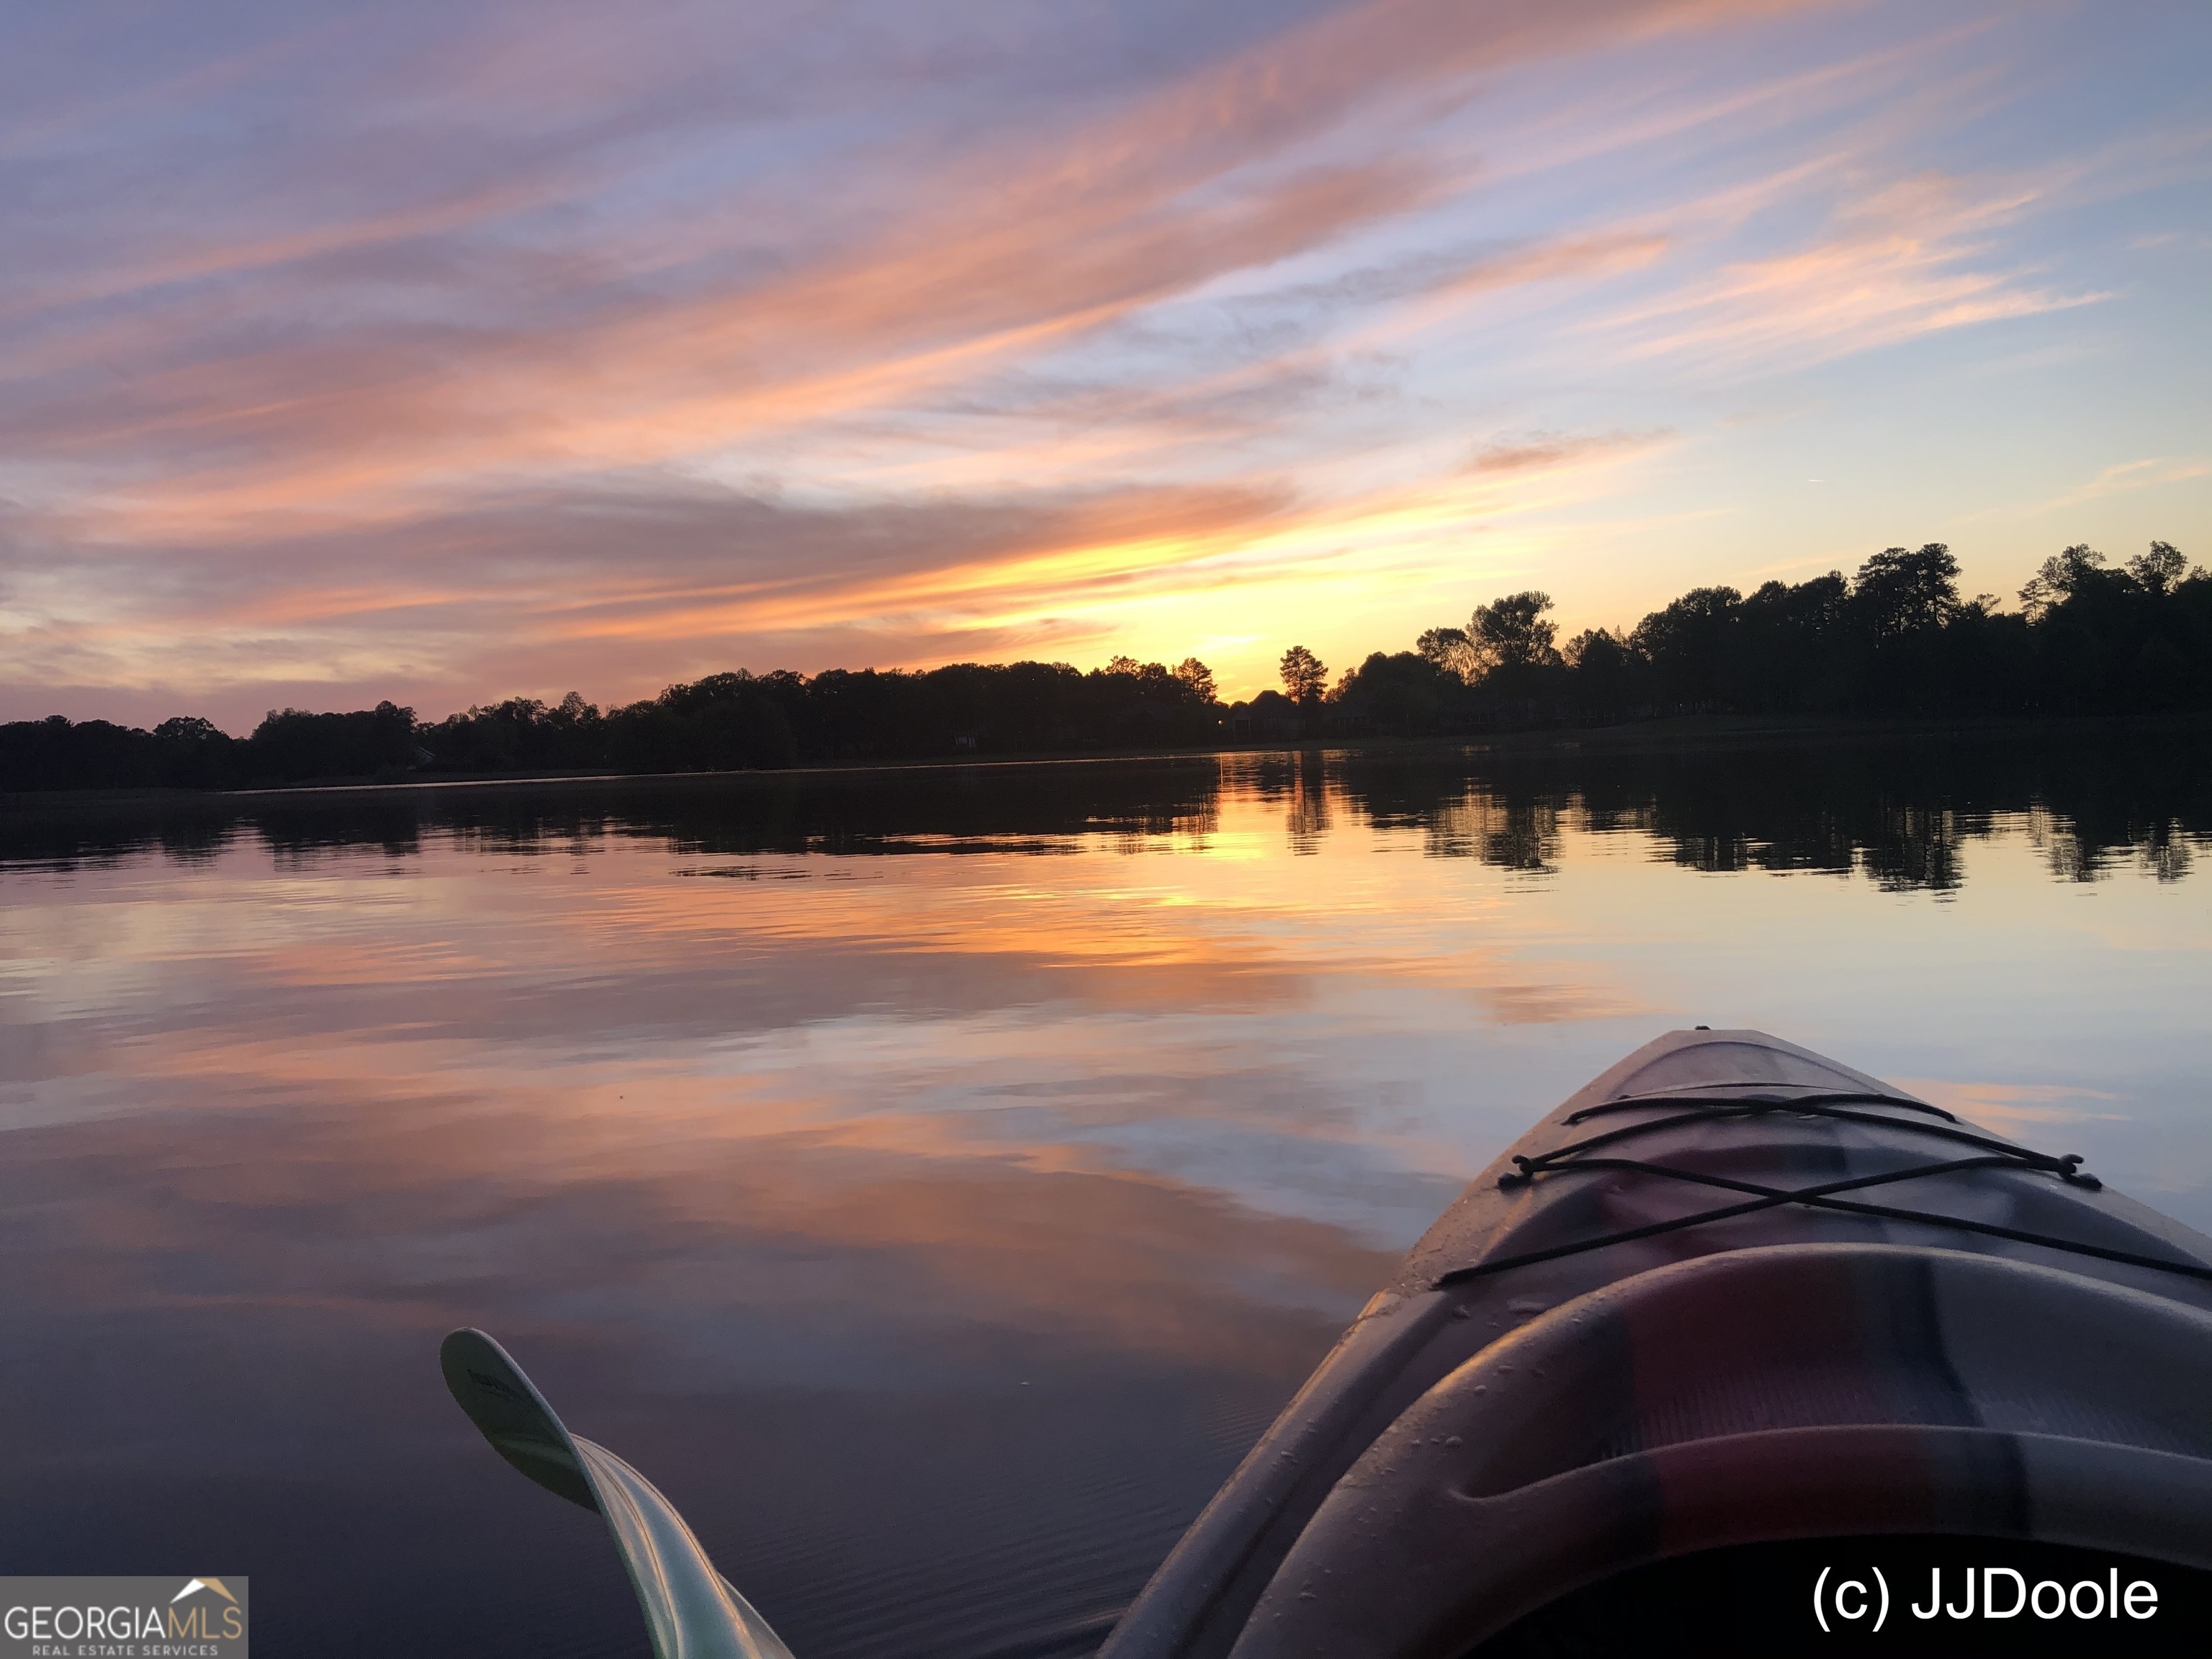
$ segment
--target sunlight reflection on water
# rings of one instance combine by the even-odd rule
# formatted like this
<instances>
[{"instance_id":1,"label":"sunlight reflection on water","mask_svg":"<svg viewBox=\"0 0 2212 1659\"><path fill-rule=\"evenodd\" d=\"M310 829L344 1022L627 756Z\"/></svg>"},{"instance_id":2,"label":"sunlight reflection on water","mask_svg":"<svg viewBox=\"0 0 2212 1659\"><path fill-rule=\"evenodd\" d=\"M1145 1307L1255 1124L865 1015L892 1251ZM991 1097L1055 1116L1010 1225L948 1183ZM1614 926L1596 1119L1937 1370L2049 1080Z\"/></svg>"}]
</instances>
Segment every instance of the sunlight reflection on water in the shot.
<instances>
[{"instance_id":1,"label":"sunlight reflection on water","mask_svg":"<svg viewBox=\"0 0 2212 1659\"><path fill-rule=\"evenodd\" d=\"M1692 1023L1764 1027L2059 1151L2197 1227L2212 1226L2207 885L2190 867L2208 828L2188 766L1955 749L1552 761L1298 756L522 791L260 799L10 817L0 985L1 1221L11 1251L6 1394L22 1448L4 1553L15 1571L161 1571L216 1560L252 1573L271 1641L329 1652L635 1651L627 1590L595 1525L515 1480L445 1399L432 1357L445 1328L474 1322L505 1339L571 1421L659 1480L801 1656L1077 1650L1136 1586L1407 1243L1532 1117L1656 1031ZM379 1628L321 1622L375 1577L415 1587Z\"/></svg>"}]
</instances>

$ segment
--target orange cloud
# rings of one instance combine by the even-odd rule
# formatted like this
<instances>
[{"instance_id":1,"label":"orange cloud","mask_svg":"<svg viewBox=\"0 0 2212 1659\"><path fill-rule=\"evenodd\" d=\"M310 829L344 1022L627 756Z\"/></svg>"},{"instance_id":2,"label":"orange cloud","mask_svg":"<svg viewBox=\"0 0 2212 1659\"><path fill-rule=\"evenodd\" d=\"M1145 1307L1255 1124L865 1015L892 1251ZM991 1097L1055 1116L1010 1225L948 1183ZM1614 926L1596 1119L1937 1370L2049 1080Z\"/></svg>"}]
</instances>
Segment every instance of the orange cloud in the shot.
<instances>
[{"instance_id":1,"label":"orange cloud","mask_svg":"<svg viewBox=\"0 0 2212 1659\"><path fill-rule=\"evenodd\" d=\"M1480 474L1513 474L1551 471L1620 452L1647 447L1658 439L1620 433L1581 434L1535 434L1522 440L1504 440L1485 446L1466 462L1467 471Z\"/></svg>"}]
</instances>

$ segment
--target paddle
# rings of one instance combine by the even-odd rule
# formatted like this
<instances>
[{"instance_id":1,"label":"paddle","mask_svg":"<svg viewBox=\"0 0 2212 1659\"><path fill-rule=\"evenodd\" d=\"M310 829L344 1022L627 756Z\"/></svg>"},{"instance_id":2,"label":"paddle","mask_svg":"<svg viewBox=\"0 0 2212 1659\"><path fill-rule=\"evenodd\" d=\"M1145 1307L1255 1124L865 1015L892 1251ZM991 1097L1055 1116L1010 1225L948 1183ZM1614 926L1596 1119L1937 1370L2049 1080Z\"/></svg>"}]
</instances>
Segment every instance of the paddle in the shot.
<instances>
[{"instance_id":1,"label":"paddle","mask_svg":"<svg viewBox=\"0 0 2212 1659\"><path fill-rule=\"evenodd\" d=\"M596 1443L570 1434L522 1370L489 1334L465 1328L449 1334L439 1355L445 1380L457 1402L501 1457L538 1485L606 1518L645 1616L656 1659L793 1659L790 1651L757 1611L718 1572L673 1505L632 1467Z\"/></svg>"}]
</instances>

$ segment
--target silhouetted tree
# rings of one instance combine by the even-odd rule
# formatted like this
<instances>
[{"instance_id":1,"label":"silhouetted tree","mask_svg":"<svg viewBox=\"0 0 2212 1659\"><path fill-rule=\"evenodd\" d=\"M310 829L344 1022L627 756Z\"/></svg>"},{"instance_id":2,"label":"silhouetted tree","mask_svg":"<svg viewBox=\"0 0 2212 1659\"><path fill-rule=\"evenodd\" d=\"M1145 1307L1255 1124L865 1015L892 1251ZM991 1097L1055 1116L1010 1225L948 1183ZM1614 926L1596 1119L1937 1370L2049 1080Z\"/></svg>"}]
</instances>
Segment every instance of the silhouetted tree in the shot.
<instances>
[{"instance_id":1,"label":"silhouetted tree","mask_svg":"<svg viewBox=\"0 0 2212 1659\"><path fill-rule=\"evenodd\" d=\"M1957 703L1959 688L1954 685L1945 630L1960 615L1956 562L1944 544L1927 544L1917 550L1892 547L1867 559L1852 582L1845 617L1856 630L1858 702L1866 707L1927 712Z\"/></svg>"},{"instance_id":2,"label":"silhouetted tree","mask_svg":"<svg viewBox=\"0 0 2212 1659\"><path fill-rule=\"evenodd\" d=\"M1379 653L1371 653L1357 670L1347 672L1329 698L1333 718L1351 729L1394 734L1419 734L1442 730L1459 711L1467 690L1459 677L1417 652Z\"/></svg>"},{"instance_id":3,"label":"silhouetted tree","mask_svg":"<svg viewBox=\"0 0 2212 1659\"><path fill-rule=\"evenodd\" d=\"M1640 664L1624 636L1613 629L1587 629L1571 639L1561 653L1570 672L1571 700L1583 718L1620 717L1636 703L1636 678Z\"/></svg>"},{"instance_id":4,"label":"silhouetted tree","mask_svg":"<svg viewBox=\"0 0 2212 1659\"><path fill-rule=\"evenodd\" d=\"M1878 641L1941 628L1955 615L1960 602L1955 582L1959 566L1945 544L1928 544L1913 552L1894 546L1867 559L1851 586L1850 603L1864 626Z\"/></svg>"},{"instance_id":5,"label":"silhouetted tree","mask_svg":"<svg viewBox=\"0 0 2212 1659\"><path fill-rule=\"evenodd\" d=\"M1742 597L1735 588L1723 586L1693 589L1659 611L1647 615L1630 636L1632 647L1649 662L1660 702L1674 708L1710 708L1727 702L1735 688L1738 668L1737 633L1742 619Z\"/></svg>"},{"instance_id":6,"label":"silhouetted tree","mask_svg":"<svg viewBox=\"0 0 2212 1659\"><path fill-rule=\"evenodd\" d=\"M403 775L418 764L415 710L384 700L372 710L317 714L295 708L270 711L248 740L249 769L253 778L284 781Z\"/></svg>"},{"instance_id":7,"label":"silhouetted tree","mask_svg":"<svg viewBox=\"0 0 2212 1659\"><path fill-rule=\"evenodd\" d=\"M2085 544L2075 544L2046 559L2018 594L2031 620L2039 620L2051 608L2094 586L2101 575L2106 556Z\"/></svg>"},{"instance_id":8,"label":"silhouetted tree","mask_svg":"<svg viewBox=\"0 0 2212 1659\"><path fill-rule=\"evenodd\" d=\"M1749 706L1776 709L1827 710L1840 707L1849 693L1853 650L1847 621L1851 586L1840 572L1834 572L1794 585L1770 580L1742 601L1735 641L1739 659L1723 678L1726 695Z\"/></svg>"},{"instance_id":9,"label":"silhouetted tree","mask_svg":"<svg viewBox=\"0 0 2212 1659\"><path fill-rule=\"evenodd\" d=\"M1416 641L1416 653L1437 668L1464 681L1478 672L1474 650L1466 630L1454 626L1427 629Z\"/></svg>"},{"instance_id":10,"label":"silhouetted tree","mask_svg":"<svg viewBox=\"0 0 2212 1659\"><path fill-rule=\"evenodd\" d=\"M2183 580L2188 573L2187 562L2178 548L2167 542L2153 540L2147 553L2128 560L2127 571L2142 590L2154 596L2162 597Z\"/></svg>"},{"instance_id":11,"label":"silhouetted tree","mask_svg":"<svg viewBox=\"0 0 2212 1659\"><path fill-rule=\"evenodd\" d=\"M1465 634L1477 672L1485 674L1559 662L1559 654L1553 647L1557 625L1542 617L1554 604L1547 594L1531 590L1500 598L1475 610Z\"/></svg>"},{"instance_id":12,"label":"silhouetted tree","mask_svg":"<svg viewBox=\"0 0 2212 1659\"><path fill-rule=\"evenodd\" d=\"M1327 671L1324 664L1307 647L1296 644L1285 652L1279 665L1281 679L1288 696L1304 708L1319 702L1327 685Z\"/></svg>"},{"instance_id":13,"label":"silhouetted tree","mask_svg":"<svg viewBox=\"0 0 2212 1659\"><path fill-rule=\"evenodd\" d=\"M618 768L627 770L718 770L786 767L796 759L796 742L789 725L777 702L759 692L750 674L739 670L668 688L654 700L617 710L608 719L610 754Z\"/></svg>"}]
</instances>

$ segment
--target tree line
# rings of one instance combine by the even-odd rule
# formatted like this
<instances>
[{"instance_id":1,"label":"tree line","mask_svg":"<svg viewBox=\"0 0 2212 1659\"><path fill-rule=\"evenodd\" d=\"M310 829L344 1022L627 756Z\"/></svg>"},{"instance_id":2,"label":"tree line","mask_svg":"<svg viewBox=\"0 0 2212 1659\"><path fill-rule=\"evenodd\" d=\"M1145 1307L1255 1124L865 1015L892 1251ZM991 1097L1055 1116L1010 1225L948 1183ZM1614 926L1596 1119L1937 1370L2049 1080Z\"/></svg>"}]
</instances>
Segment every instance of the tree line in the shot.
<instances>
[{"instance_id":1,"label":"tree line","mask_svg":"<svg viewBox=\"0 0 2212 1659\"><path fill-rule=\"evenodd\" d=\"M1529 726L1608 723L1686 713L2053 716L2212 708L2212 580L2170 544L2156 542L2118 566L2083 544L2051 556L2021 591L2019 609L1959 594L1957 562L1943 544L1884 550L1849 576L1694 589L1627 630L1592 629L1559 643L1548 595L1528 590L1478 605L1464 624L1432 627L1399 653L1376 652L1335 680L1311 650L1294 645L1279 664L1285 690L1224 707L1206 665L1193 657L1175 667L1121 657L1086 673L1063 663L957 664L927 671L722 672L604 712L574 692L556 704L520 697L427 722L392 702L345 714L275 709L245 738L192 716L143 729L58 716L0 726L0 790L234 787L307 781L536 772L649 772L784 768L796 763L1182 746L1330 736L1457 734Z\"/></svg>"},{"instance_id":2,"label":"tree line","mask_svg":"<svg viewBox=\"0 0 2212 1659\"><path fill-rule=\"evenodd\" d=\"M1280 703L1305 726L1384 731L1460 731L1498 725L1602 722L1687 713L2055 716L2212 708L2212 580L2166 542L2116 566L2084 544L2047 558L2009 611L1990 595L1961 598L1957 561L1943 544L1890 548L1869 558L1853 577L1837 571L1796 584L1770 580L1747 595L1731 586L1698 587L1627 629L1591 629L1559 643L1549 596L1528 590L1477 607L1466 624L1428 629L1408 651L1372 654L1326 691L1327 667L1302 646L1284 654Z\"/></svg>"},{"instance_id":3,"label":"tree line","mask_svg":"<svg viewBox=\"0 0 2212 1659\"><path fill-rule=\"evenodd\" d=\"M603 711L573 691L557 704L520 696L428 722L390 701L350 714L273 709L247 738L234 738L202 718L172 719L149 731L59 717L0 726L0 789L226 788L330 780L397 781L423 775L579 772L637 773L786 768L803 762L915 758L974 752L1042 752L1204 744L1219 738L1221 709L1210 670L1193 658L1174 669L1117 656L1107 667L1085 673L1065 664L955 665L924 672L727 672L666 688L656 697Z\"/></svg>"}]
</instances>

